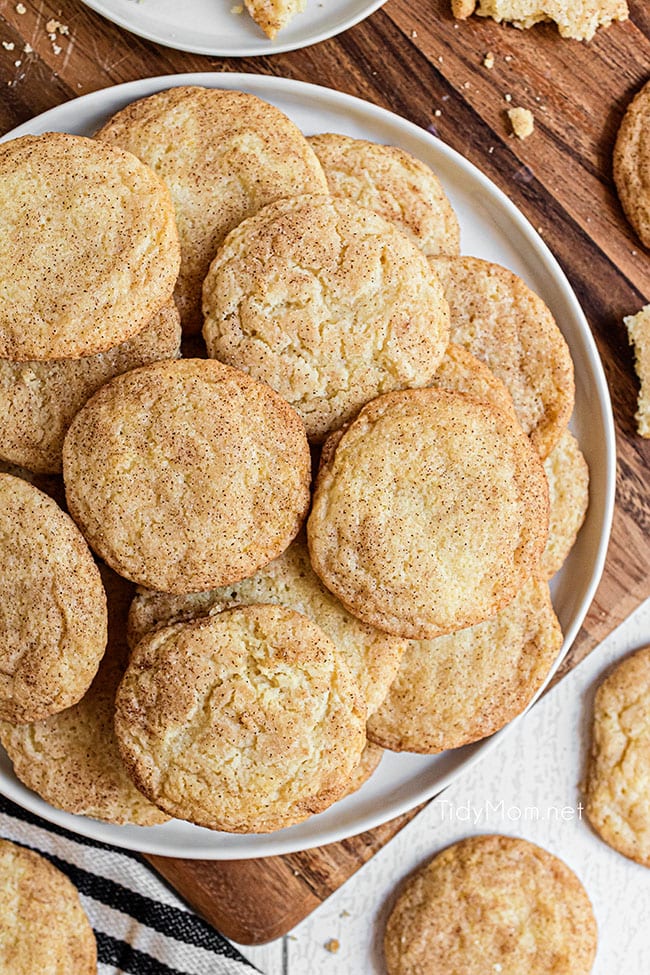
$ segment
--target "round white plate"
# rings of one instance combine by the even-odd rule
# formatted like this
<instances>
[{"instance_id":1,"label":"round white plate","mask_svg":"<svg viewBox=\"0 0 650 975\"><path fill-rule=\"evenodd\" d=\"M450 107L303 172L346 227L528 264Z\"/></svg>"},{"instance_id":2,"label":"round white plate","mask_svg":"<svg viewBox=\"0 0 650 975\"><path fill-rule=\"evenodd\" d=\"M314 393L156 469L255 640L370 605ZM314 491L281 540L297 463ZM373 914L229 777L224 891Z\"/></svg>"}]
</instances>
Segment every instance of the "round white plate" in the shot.
<instances>
[{"instance_id":1,"label":"round white plate","mask_svg":"<svg viewBox=\"0 0 650 975\"><path fill-rule=\"evenodd\" d=\"M172 0L82 0L90 7L111 21L137 35L168 47L200 54L229 57L265 55L295 50L323 41L348 29L367 17L383 4L386 0L308 0L305 11L296 15L274 40L268 39L243 6L243 0ZM232 12L242 6L243 10L238 13Z\"/></svg>"},{"instance_id":2,"label":"round white plate","mask_svg":"<svg viewBox=\"0 0 650 975\"><path fill-rule=\"evenodd\" d=\"M504 264L520 275L547 302L568 342L575 363L576 401L572 427L591 470L590 504L586 520L566 564L552 582L553 602L566 638L556 666L574 640L590 604L603 569L613 513L615 484L615 446L613 420L607 386L591 332L569 283L542 239L506 196L469 162L428 132L376 106L332 90L276 77L208 73L145 79L96 92L57 107L10 132L5 138L54 130L91 135L113 113L135 99L175 85L195 84L248 91L277 105L308 135L327 130L400 146L429 164L440 178L459 217L463 252ZM156 827L116 826L57 811L28 790L16 778L6 754L0 749L0 791L20 805L75 832L122 847L168 856L227 859L269 856L330 843L371 828L394 817L443 790L461 770L487 753L517 722L481 743L433 756L386 752L377 771L359 791L299 825L268 835L234 835L206 830L178 820Z\"/></svg>"}]
</instances>

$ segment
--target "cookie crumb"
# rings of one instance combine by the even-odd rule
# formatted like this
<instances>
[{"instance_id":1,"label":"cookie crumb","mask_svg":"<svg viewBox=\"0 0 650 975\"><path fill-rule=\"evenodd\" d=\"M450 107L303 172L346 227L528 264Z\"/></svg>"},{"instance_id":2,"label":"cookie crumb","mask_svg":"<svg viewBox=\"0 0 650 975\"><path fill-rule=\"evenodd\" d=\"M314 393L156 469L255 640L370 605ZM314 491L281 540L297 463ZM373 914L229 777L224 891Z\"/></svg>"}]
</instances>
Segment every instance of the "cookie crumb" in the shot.
<instances>
[{"instance_id":1,"label":"cookie crumb","mask_svg":"<svg viewBox=\"0 0 650 975\"><path fill-rule=\"evenodd\" d=\"M512 101L512 96L510 93L506 93L504 96L505 101L509 103Z\"/></svg>"},{"instance_id":2,"label":"cookie crumb","mask_svg":"<svg viewBox=\"0 0 650 975\"><path fill-rule=\"evenodd\" d=\"M351 917L350 912L344 909L340 913L339 917L344 918Z\"/></svg>"},{"instance_id":3,"label":"cookie crumb","mask_svg":"<svg viewBox=\"0 0 650 975\"><path fill-rule=\"evenodd\" d=\"M9 51L13 51L15 47L15 43L14 42L2 41L2 46L5 50Z\"/></svg>"},{"instance_id":4,"label":"cookie crumb","mask_svg":"<svg viewBox=\"0 0 650 975\"><path fill-rule=\"evenodd\" d=\"M232 14L239 15L243 13L243 5L241 4L236 4L236 5L231 6L230 11Z\"/></svg>"},{"instance_id":5,"label":"cookie crumb","mask_svg":"<svg viewBox=\"0 0 650 975\"><path fill-rule=\"evenodd\" d=\"M69 35L69 26L64 24L53 18L46 23L45 28L46 32L50 35L58 33L61 35ZM51 36L50 39L54 39Z\"/></svg>"},{"instance_id":6,"label":"cookie crumb","mask_svg":"<svg viewBox=\"0 0 650 975\"><path fill-rule=\"evenodd\" d=\"M493 52L489 51L485 54L483 60L483 64L485 68L489 70L494 67L495 60Z\"/></svg>"},{"instance_id":7,"label":"cookie crumb","mask_svg":"<svg viewBox=\"0 0 650 975\"><path fill-rule=\"evenodd\" d=\"M61 53L62 49L58 44L54 43L53 42L52 46L53 54L57 56Z\"/></svg>"},{"instance_id":8,"label":"cookie crumb","mask_svg":"<svg viewBox=\"0 0 650 975\"><path fill-rule=\"evenodd\" d=\"M335 954L339 951L340 947L340 943L337 939L333 938L326 942L324 946L326 950L333 954Z\"/></svg>"},{"instance_id":9,"label":"cookie crumb","mask_svg":"<svg viewBox=\"0 0 650 975\"><path fill-rule=\"evenodd\" d=\"M521 140L528 138L534 132L534 117L532 112L528 109L520 107L509 108L507 112L511 124L513 133Z\"/></svg>"},{"instance_id":10,"label":"cookie crumb","mask_svg":"<svg viewBox=\"0 0 650 975\"><path fill-rule=\"evenodd\" d=\"M417 39L418 35L416 30L412 30L411 32L411 36L413 39Z\"/></svg>"},{"instance_id":11,"label":"cookie crumb","mask_svg":"<svg viewBox=\"0 0 650 975\"><path fill-rule=\"evenodd\" d=\"M504 62L510 63L513 59L512 55L506 55L504 59L506 61Z\"/></svg>"},{"instance_id":12,"label":"cookie crumb","mask_svg":"<svg viewBox=\"0 0 650 975\"><path fill-rule=\"evenodd\" d=\"M14 62L14 66L17 68L19 68L21 66L22 62L20 59Z\"/></svg>"},{"instance_id":13,"label":"cookie crumb","mask_svg":"<svg viewBox=\"0 0 650 975\"><path fill-rule=\"evenodd\" d=\"M33 53L33 49L31 45L28 43L26 43L23 48L23 53L27 54L32 53Z\"/></svg>"},{"instance_id":14,"label":"cookie crumb","mask_svg":"<svg viewBox=\"0 0 650 975\"><path fill-rule=\"evenodd\" d=\"M25 14L27 9L25 5L22 3L18 3L15 7L16 13L20 15L24 15Z\"/></svg>"},{"instance_id":15,"label":"cookie crumb","mask_svg":"<svg viewBox=\"0 0 650 975\"><path fill-rule=\"evenodd\" d=\"M441 117L442 113L443 112L439 109L436 109L434 112L434 116L437 117Z\"/></svg>"}]
</instances>

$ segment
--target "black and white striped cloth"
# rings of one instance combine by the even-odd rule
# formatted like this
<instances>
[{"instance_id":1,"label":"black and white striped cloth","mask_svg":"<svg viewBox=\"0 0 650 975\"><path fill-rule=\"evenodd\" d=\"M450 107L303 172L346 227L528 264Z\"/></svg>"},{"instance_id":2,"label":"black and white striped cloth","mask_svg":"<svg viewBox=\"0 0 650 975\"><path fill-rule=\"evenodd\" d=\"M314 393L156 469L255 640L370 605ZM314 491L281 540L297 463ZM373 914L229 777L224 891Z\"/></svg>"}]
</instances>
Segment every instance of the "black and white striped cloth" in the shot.
<instances>
[{"instance_id":1,"label":"black and white striped cloth","mask_svg":"<svg viewBox=\"0 0 650 975\"><path fill-rule=\"evenodd\" d=\"M233 946L185 905L151 870L140 856L80 837L42 820L0 796L0 836L39 852L70 877L79 892L82 904L89 917L97 939L99 975L240 975L250 975L257 970L242 957Z\"/></svg>"}]
</instances>

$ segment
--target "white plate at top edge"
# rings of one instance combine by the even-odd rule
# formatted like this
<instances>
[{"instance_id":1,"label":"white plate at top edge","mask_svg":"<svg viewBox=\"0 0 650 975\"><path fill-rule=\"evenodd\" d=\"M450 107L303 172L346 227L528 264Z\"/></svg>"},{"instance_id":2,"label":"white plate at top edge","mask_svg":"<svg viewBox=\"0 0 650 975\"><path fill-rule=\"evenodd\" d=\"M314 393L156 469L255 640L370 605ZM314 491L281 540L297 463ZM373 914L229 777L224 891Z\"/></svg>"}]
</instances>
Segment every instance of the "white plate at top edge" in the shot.
<instances>
[{"instance_id":1,"label":"white plate at top edge","mask_svg":"<svg viewBox=\"0 0 650 975\"><path fill-rule=\"evenodd\" d=\"M275 54L295 50L318 43L351 28L383 5L386 0L307 0L305 11L296 15L274 40L269 39L248 13L241 0L186 0L181 5L175 0L81 0L89 7L109 20L136 35L171 48L211 56L240 57Z\"/></svg>"},{"instance_id":2,"label":"white plate at top edge","mask_svg":"<svg viewBox=\"0 0 650 975\"><path fill-rule=\"evenodd\" d=\"M571 425L591 470L590 503L587 518L567 562L552 582L553 602L566 637L553 672L573 642L590 605L603 570L613 515L616 459L613 417L604 373L587 321L565 276L546 244L508 198L469 161L426 131L384 109L336 91L286 79L256 75L207 73L168 76L137 81L89 94L44 113L7 134L3 139L55 130L90 135L112 114L133 100L175 85L193 84L247 91L269 101L285 112L306 134L333 131L402 147L430 165L440 178L460 219L462 251L503 264L517 273L548 303L570 347L575 366L576 405ZM0 749L0 792L27 809L78 834L128 849L167 856L210 859L236 859L277 855L331 843L372 828L404 812L443 790L461 771L488 754L522 717L490 738L476 744L434 756L386 752L376 772L359 791L305 822L272 834L239 835L214 832L177 820L157 827L117 826L55 810L17 781L5 752Z\"/></svg>"}]
</instances>

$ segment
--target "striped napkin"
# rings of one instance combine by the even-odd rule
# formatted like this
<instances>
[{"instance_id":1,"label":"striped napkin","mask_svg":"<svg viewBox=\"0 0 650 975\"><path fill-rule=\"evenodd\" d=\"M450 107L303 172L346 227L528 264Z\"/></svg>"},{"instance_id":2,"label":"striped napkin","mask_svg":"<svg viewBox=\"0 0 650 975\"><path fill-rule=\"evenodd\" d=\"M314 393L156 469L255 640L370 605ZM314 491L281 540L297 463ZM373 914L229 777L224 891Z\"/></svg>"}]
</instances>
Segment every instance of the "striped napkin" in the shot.
<instances>
[{"instance_id":1,"label":"striped napkin","mask_svg":"<svg viewBox=\"0 0 650 975\"><path fill-rule=\"evenodd\" d=\"M41 853L70 878L79 891L81 902L91 921L97 941L99 975L238 975L249 975L257 971L213 928L189 909L151 870L139 855L80 837L39 818L0 796L0 837L8 839Z\"/></svg>"}]
</instances>

